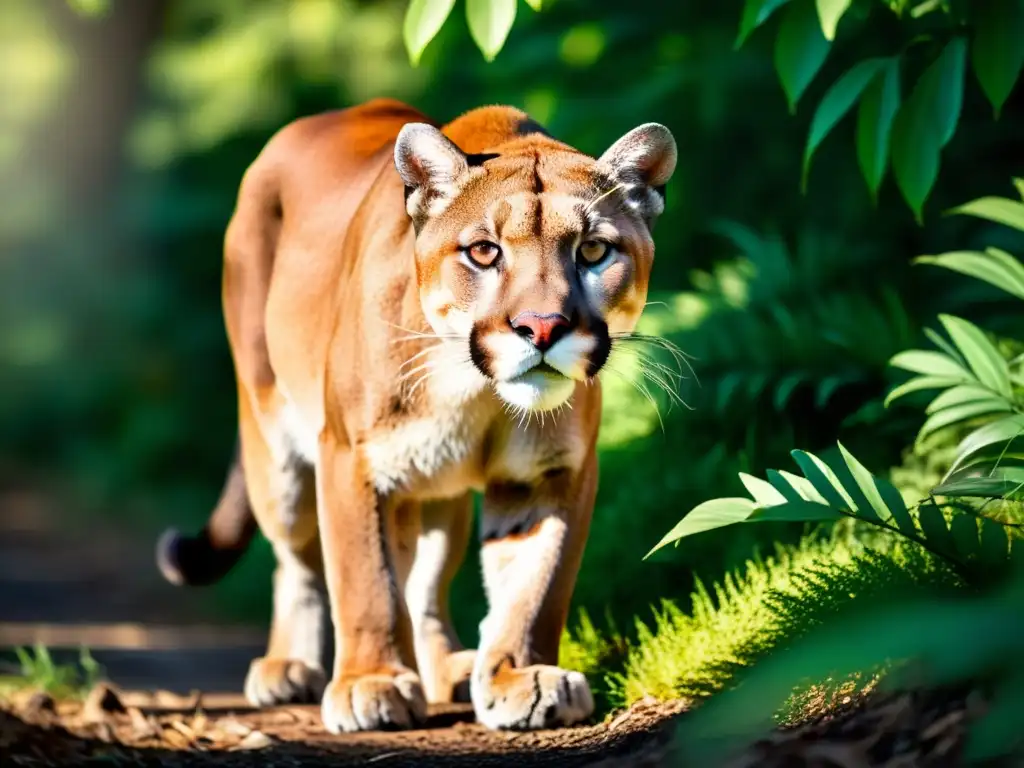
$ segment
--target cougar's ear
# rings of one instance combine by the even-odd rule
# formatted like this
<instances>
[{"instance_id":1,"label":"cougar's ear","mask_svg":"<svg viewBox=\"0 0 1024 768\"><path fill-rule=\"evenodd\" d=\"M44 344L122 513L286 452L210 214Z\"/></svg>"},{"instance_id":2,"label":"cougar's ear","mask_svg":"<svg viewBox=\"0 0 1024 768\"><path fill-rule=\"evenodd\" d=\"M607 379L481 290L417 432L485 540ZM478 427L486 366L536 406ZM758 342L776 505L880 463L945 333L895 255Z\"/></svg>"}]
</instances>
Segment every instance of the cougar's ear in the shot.
<instances>
[{"instance_id":1,"label":"cougar's ear","mask_svg":"<svg viewBox=\"0 0 1024 768\"><path fill-rule=\"evenodd\" d=\"M669 129L659 123L647 123L634 128L614 143L597 161L595 169L611 183L621 185L630 204L643 218L651 222L664 210L665 195L664 188L675 170L677 159L677 145Z\"/></svg>"},{"instance_id":2,"label":"cougar's ear","mask_svg":"<svg viewBox=\"0 0 1024 768\"><path fill-rule=\"evenodd\" d=\"M418 227L427 218L443 211L454 197L459 187L469 173L469 163L465 154L436 128L425 123L410 123L403 126L397 138L394 152L395 166L406 187L406 206L409 214Z\"/></svg>"}]
</instances>

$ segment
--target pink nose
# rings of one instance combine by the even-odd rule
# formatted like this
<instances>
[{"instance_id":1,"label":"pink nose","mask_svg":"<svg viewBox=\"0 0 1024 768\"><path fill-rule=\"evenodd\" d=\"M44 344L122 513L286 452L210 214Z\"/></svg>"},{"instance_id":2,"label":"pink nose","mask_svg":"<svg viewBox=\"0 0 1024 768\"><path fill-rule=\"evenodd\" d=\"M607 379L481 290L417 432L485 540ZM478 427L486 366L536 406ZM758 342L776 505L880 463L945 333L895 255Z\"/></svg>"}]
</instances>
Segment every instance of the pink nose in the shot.
<instances>
[{"instance_id":1,"label":"pink nose","mask_svg":"<svg viewBox=\"0 0 1024 768\"><path fill-rule=\"evenodd\" d=\"M527 311L519 314L511 320L511 326L518 335L531 341L538 350L543 353L552 346L568 332L570 326L569 319L558 313L542 314Z\"/></svg>"}]
</instances>

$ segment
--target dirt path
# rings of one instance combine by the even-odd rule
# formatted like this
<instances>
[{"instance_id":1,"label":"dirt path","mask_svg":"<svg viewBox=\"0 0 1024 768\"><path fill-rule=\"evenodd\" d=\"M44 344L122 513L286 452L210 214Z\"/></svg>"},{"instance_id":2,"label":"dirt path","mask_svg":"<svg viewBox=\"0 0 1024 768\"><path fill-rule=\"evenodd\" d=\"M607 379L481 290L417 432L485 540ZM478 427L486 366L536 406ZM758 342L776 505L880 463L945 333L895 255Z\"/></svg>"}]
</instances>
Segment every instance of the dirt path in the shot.
<instances>
[{"instance_id":1,"label":"dirt path","mask_svg":"<svg viewBox=\"0 0 1024 768\"><path fill-rule=\"evenodd\" d=\"M676 704L638 710L607 723L588 727L526 733L495 733L473 723L470 708L460 705L433 708L427 727L414 731L333 736L323 731L316 706L294 706L254 712L235 697L211 696L184 704L157 705L158 696L122 695L123 710L107 694L107 712L97 696L85 705L69 703L54 706L42 696L11 703L12 714L0 711L0 755L41 758L48 765L79 765L86 761L115 760L137 765L203 766L260 765L304 766L321 765L353 766L370 764L387 768L419 766L498 768L504 766L651 766L663 764L670 738L670 719L681 708Z\"/></svg>"}]
</instances>

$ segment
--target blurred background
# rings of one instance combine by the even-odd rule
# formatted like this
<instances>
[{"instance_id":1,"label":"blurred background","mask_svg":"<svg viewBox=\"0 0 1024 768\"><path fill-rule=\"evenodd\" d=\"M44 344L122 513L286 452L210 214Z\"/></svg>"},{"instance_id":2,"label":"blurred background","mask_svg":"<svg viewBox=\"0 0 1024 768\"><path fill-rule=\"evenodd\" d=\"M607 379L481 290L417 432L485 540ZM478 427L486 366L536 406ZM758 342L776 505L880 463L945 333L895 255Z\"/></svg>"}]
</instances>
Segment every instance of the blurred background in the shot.
<instances>
[{"instance_id":1,"label":"blurred background","mask_svg":"<svg viewBox=\"0 0 1024 768\"><path fill-rule=\"evenodd\" d=\"M599 502L573 605L627 629L663 598L685 598L697 579L716 579L779 539L795 541L804 528L737 526L701 536L643 562L642 557L687 510L706 499L740 491L737 473L787 465L792 447L824 452L839 437L873 472L929 473L926 460L905 452L925 416L917 408L883 408L892 354L923 342L922 329L940 311L967 317L998 333L1014 326L1010 301L985 284L909 266L915 255L998 244L1009 234L942 210L985 194L1014 195L1004 158L1020 153L1024 108L1019 87L996 121L978 88L967 88L958 131L942 154L942 170L920 227L888 178L873 202L857 168L852 120L841 123L817 152L806 194L799 188L802 152L815 102L852 60L838 45L792 115L773 67L772 33L757 31L740 50L733 49L742 2L690 3L552 0L541 13L521 12L499 57L487 64L470 39L463 13L455 13L412 68L401 37L406 0L3 0L0 26L0 622L267 623L271 556L262 539L224 582L204 590L178 590L160 581L151 557L157 534L168 525L194 530L205 520L220 491L236 433L235 386L220 310L221 242L242 174L272 133L296 117L385 95L406 101L443 122L478 104L505 103L523 108L557 137L594 156L642 121L659 121L672 128L681 149L678 170L667 191L667 209L656 229L657 255L647 329L666 334L692 357L696 375L680 389L688 409L660 399L658 411L624 381L607 380ZM472 643L485 608L474 547L454 589L453 610L464 639ZM891 44L883 24L870 42L881 51Z\"/></svg>"}]
</instances>

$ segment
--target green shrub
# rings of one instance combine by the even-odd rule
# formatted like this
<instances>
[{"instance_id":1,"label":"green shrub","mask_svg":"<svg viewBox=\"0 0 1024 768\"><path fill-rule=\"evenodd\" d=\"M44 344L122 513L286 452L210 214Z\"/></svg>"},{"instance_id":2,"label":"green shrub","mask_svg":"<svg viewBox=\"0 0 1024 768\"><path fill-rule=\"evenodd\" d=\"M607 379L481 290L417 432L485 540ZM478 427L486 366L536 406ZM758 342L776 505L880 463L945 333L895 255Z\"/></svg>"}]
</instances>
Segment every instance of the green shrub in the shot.
<instances>
[{"instance_id":1,"label":"green shrub","mask_svg":"<svg viewBox=\"0 0 1024 768\"><path fill-rule=\"evenodd\" d=\"M824 621L852 600L865 601L902 591L931 587L952 587L961 581L946 565L917 546L893 541L885 552L860 544L854 525L837 526L829 536L807 535L794 547L778 546L771 557L750 559L745 568L707 589L701 584L691 598L689 612L668 599L662 602L650 624L637 621L637 640L631 647L622 672L609 676L610 698L616 704L627 706L649 695L660 699L701 698L722 690L737 672L773 650L788 643Z\"/></svg>"}]
</instances>

